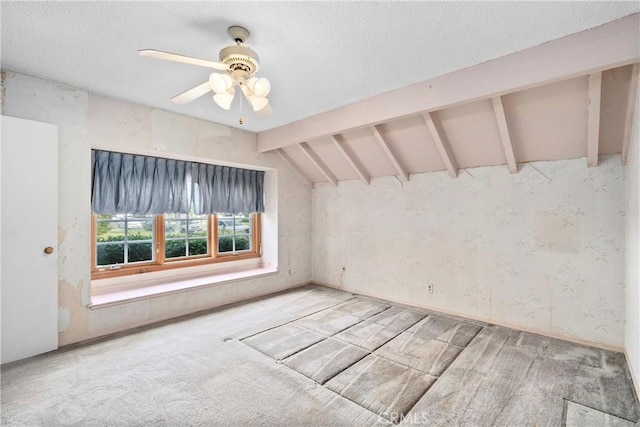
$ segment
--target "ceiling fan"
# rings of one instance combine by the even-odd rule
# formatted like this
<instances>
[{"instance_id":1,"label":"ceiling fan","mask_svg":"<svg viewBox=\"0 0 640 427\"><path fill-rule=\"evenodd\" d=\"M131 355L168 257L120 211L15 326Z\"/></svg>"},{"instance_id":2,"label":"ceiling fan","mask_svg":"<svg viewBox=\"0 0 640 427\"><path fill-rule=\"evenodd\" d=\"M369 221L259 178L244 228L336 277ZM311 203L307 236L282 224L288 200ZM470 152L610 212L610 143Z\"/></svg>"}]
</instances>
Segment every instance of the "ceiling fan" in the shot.
<instances>
[{"instance_id":1,"label":"ceiling fan","mask_svg":"<svg viewBox=\"0 0 640 427\"><path fill-rule=\"evenodd\" d=\"M236 88L239 88L255 112L272 112L267 97L270 91L270 83L265 77L257 78L253 76L259 69L259 58L256 52L243 45L249 36L249 31L239 26L230 26L227 31L236 44L223 48L219 54L220 62L216 62L152 49L144 49L138 51L141 56L149 57L211 68L224 72L211 74L208 81L202 84L171 98L172 103L185 104L212 91L214 92L213 99L222 109L229 110L235 94Z\"/></svg>"}]
</instances>

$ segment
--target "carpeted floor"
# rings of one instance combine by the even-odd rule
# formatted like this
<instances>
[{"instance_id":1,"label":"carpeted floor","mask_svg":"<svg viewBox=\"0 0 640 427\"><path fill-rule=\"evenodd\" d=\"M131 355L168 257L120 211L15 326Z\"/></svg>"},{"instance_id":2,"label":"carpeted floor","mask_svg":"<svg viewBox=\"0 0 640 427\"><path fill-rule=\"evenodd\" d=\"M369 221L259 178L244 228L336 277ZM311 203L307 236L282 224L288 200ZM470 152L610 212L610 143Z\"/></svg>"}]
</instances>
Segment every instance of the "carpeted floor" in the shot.
<instances>
[{"instance_id":1,"label":"carpeted floor","mask_svg":"<svg viewBox=\"0 0 640 427\"><path fill-rule=\"evenodd\" d=\"M429 425L503 426L625 426L638 425L639 410L623 355L437 313L397 305L315 285L112 337L95 343L70 348L2 366L2 425L80 425L84 426L187 425L271 426L278 425L386 425L400 423L421 423Z\"/></svg>"}]
</instances>

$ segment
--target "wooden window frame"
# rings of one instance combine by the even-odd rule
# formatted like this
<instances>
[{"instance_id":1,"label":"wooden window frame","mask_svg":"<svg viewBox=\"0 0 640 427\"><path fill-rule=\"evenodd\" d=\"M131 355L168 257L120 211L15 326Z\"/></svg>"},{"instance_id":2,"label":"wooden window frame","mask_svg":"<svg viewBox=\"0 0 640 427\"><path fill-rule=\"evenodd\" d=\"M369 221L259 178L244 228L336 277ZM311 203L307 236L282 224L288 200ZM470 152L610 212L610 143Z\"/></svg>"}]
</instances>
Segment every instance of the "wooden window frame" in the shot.
<instances>
[{"instance_id":1,"label":"wooden window frame","mask_svg":"<svg viewBox=\"0 0 640 427\"><path fill-rule=\"evenodd\" d=\"M156 255L154 261L132 265L124 265L115 269L97 266L97 215L92 215L91 228L91 239L92 243L91 258L91 279L93 280L147 273L166 270L243 260L261 257L261 219L259 213L252 213L251 218L252 233L251 238L252 242L251 251L218 254L218 215L209 215L208 222L208 254L170 259L165 259L165 219L163 214L154 216L155 242Z\"/></svg>"}]
</instances>

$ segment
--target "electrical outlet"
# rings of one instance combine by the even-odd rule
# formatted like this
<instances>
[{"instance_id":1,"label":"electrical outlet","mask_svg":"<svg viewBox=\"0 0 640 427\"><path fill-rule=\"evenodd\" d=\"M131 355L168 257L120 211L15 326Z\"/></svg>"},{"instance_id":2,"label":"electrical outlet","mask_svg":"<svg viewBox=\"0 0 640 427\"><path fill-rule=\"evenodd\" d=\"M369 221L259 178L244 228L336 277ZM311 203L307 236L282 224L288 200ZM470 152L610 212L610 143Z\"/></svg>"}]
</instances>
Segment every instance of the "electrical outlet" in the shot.
<instances>
[{"instance_id":1,"label":"electrical outlet","mask_svg":"<svg viewBox=\"0 0 640 427\"><path fill-rule=\"evenodd\" d=\"M427 291L429 294L433 294L434 285L432 284L428 284L427 287Z\"/></svg>"}]
</instances>

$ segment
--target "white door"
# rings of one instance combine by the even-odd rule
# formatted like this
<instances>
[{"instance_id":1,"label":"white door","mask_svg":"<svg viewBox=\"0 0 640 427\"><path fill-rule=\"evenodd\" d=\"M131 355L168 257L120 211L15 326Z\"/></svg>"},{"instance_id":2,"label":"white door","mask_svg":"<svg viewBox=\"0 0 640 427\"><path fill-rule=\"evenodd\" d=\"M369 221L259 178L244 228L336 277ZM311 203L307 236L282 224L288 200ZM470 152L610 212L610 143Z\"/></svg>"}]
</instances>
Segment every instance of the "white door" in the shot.
<instances>
[{"instance_id":1,"label":"white door","mask_svg":"<svg viewBox=\"0 0 640 427\"><path fill-rule=\"evenodd\" d=\"M38 122L2 116L0 148L1 174L0 252L1 260L1 363L6 363L56 349L58 345L57 322L58 290L57 275L57 175L57 126Z\"/></svg>"}]
</instances>

